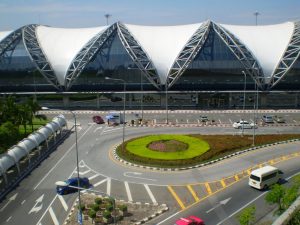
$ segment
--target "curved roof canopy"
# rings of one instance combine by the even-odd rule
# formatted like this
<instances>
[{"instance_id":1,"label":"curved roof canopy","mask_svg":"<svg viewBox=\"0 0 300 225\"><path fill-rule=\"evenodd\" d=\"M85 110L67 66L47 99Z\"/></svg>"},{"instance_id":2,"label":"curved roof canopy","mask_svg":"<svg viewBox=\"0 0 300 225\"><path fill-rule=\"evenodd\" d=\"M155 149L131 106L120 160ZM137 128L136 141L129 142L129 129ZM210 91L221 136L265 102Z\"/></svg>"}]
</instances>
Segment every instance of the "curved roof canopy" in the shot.
<instances>
[{"instance_id":1,"label":"curved roof canopy","mask_svg":"<svg viewBox=\"0 0 300 225\"><path fill-rule=\"evenodd\" d=\"M83 28L73 29L59 28L55 28L44 26L38 26L36 29L36 34L40 45L45 55L52 67L56 75L59 82L62 87L65 83L65 77L70 64L79 51L83 48L86 43L96 35L106 29L106 26L93 28Z\"/></svg>"},{"instance_id":2,"label":"curved roof canopy","mask_svg":"<svg viewBox=\"0 0 300 225\"><path fill-rule=\"evenodd\" d=\"M0 42L12 32L13 31L1 31L0 34Z\"/></svg>"},{"instance_id":3,"label":"curved roof canopy","mask_svg":"<svg viewBox=\"0 0 300 225\"><path fill-rule=\"evenodd\" d=\"M290 22L280 24L261 26L244 26L226 25L220 24L230 32L244 44L245 44L259 62L263 70L266 81L271 77L284 52L288 45L294 30L294 23Z\"/></svg>"},{"instance_id":4,"label":"curved roof canopy","mask_svg":"<svg viewBox=\"0 0 300 225\"><path fill-rule=\"evenodd\" d=\"M197 24L186 25L176 26L144 26L125 24L125 25L136 40L142 47L146 52L156 68L158 74L162 84L165 83L170 70L176 58L179 54L185 45L191 37L202 24L201 22Z\"/></svg>"}]
</instances>

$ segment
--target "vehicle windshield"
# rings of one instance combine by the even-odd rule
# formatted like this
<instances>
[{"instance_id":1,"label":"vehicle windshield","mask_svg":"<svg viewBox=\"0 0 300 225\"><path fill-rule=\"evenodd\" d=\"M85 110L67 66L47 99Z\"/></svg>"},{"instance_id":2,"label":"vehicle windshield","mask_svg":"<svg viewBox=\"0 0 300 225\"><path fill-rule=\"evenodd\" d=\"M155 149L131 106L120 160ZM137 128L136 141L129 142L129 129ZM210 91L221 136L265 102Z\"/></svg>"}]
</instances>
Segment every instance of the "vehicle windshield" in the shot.
<instances>
[{"instance_id":1,"label":"vehicle windshield","mask_svg":"<svg viewBox=\"0 0 300 225\"><path fill-rule=\"evenodd\" d=\"M260 181L260 178L252 174L250 175L250 179L252 179L256 181Z\"/></svg>"}]
</instances>

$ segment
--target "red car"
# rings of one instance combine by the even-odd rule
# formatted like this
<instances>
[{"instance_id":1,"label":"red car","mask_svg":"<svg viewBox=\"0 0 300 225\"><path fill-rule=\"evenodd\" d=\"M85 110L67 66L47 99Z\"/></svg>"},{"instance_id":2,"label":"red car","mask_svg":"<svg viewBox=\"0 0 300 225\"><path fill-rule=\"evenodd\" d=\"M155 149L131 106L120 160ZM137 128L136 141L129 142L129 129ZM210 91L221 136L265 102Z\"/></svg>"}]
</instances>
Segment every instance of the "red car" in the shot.
<instances>
[{"instance_id":1,"label":"red car","mask_svg":"<svg viewBox=\"0 0 300 225\"><path fill-rule=\"evenodd\" d=\"M175 225L205 225L203 220L195 216L190 216L187 218L181 218L178 220L177 220Z\"/></svg>"},{"instance_id":2,"label":"red car","mask_svg":"<svg viewBox=\"0 0 300 225\"><path fill-rule=\"evenodd\" d=\"M97 123L98 124L104 124L105 123L101 116L97 115L95 116L93 116L93 122Z\"/></svg>"}]
</instances>

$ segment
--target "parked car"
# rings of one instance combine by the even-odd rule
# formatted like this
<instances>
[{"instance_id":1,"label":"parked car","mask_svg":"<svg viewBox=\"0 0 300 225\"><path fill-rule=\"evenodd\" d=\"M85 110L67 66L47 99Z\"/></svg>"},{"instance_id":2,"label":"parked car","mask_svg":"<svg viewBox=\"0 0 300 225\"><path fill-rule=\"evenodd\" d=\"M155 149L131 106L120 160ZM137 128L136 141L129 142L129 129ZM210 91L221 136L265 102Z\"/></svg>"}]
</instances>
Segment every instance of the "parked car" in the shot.
<instances>
[{"instance_id":1,"label":"parked car","mask_svg":"<svg viewBox=\"0 0 300 225\"><path fill-rule=\"evenodd\" d=\"M239 120L241 121L235 122L233 123L233 127L236 129L243 129L241 128L247 129L251 129L257 126L253 123L248 123L250 122L243 120Z\"/></svg>"},{"instance_id":2,"label":"parked car","mask_svg":"<svg viewBox=\"0 0 300 225\"><path fill-rule=\"evenodd\" d=\"M78 189L70 187L71 186L73 186L78 187L78 178L76 177L72 177L74 178L70 178L63 182L64 183L63 187L62 185L57 185L56 190L58 194L63 195L76 192L78 191ZM84 188L89 188L91 186L88 178L84 177L83 178L79 177L79 187Z\"/></svg>"},{"instance_id":3,"label":"parked car","mask_svg":"<svg viewBox=\"0 0 300 225\"><path fill-rule=\"evenodd\" d=\"M283 117L279 116L274 116L274 120L278 123L285 123L285 119Z\"/></svg>"},{"instance_id":4,"label":"parked car","mask_svg":"<svg viewBox=\"0 0 300 225\"><path fill-rule=\"evenodd\" d=\"M105 123L102 117L98 115L94 116L93 117L93 122L97 123L98 124L104 124Z\"/></svg>"},{"instance_id":5,"label":"parked car","mask_svg":"<svg viewBox=\"0 0 300 225\"><path fill-rule=\"evenodd\" d=\"M269 123L274 123L273 116L271 115L263 115L262 120L264 121L262 122Z\"/></svg>"},{"instance_id":6,"label":"parked car","mask_svg":"<svg viewBox=\"0 0 300 225\"><path fill-rule=\"evenodd\" d=\"M180 219L176 221L175 225L205 225L204 221L201 219L195 216L190 216L187 218L180 218Z\"/></svg>"},{"instance_id":7,"label":"parked car","mask_svg":"<svg viewBox=\"0 0 300 225\"><path fill-rule=\"evenodd\" d=\"M200 116L200 120L201 122L205 122L209 121L208 117L206 116Z\"/></svg>"}]
</instances>

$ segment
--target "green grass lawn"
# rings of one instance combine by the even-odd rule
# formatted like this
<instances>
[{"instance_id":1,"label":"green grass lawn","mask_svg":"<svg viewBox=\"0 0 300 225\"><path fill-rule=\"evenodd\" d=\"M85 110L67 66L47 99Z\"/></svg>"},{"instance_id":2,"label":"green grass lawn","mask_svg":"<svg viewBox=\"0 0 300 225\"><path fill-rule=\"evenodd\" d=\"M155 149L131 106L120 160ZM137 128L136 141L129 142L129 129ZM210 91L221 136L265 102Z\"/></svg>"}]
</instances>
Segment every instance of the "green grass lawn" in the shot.
<instances>
[{"instance_id":1,"label":"green grass lawn","mask_svg":"<svg viewBox=\"0 0 300 225\"><path fill-rule=\"evenodd\" d=\"M117 149L117 153L119 156L127 161L148 166L167 167L182 167L194 165L225 156L238 151L251 147L253 142L252 135L246 135L242 136L238 135L207 135L194 134L190 135L156 135L141 137L126 141L124 151L120 145ZM178 154L173 154L174 152L161 152L148 149L147 146L151 142L159 140L159 136L164 140L173 138L184 143L188 143L190 151L179 151ZM257 146L293 139L300 138L300 134L273 134L271 135L256 135L255 144Z\"/></svg>"},{"instance_id":2,"label":"green grass lawn","mask_svg":"<svg viewBox=\"0 0 300 225\"><path fill-rule=\"evenodd\" d=\"M153 135L140 138L134 140L126 144L126 148L128 151L138 156L155 159L167 160L188 159L201 155L206 152L210 148L208 143L198 138L193 137L184 135L178 135L165 134L161 135ZM188 148L184 151L170 152L161 152L152 150L147 147L149 143L159 140L176 140L187 144Z\"/></svg>"}]
</instances>

